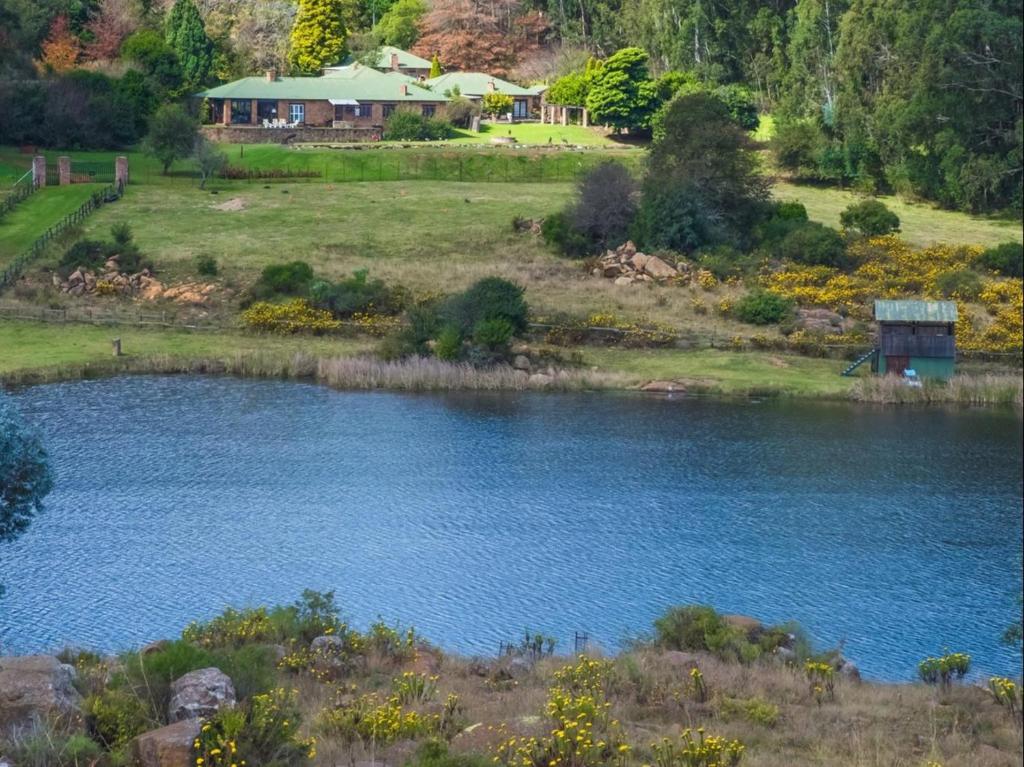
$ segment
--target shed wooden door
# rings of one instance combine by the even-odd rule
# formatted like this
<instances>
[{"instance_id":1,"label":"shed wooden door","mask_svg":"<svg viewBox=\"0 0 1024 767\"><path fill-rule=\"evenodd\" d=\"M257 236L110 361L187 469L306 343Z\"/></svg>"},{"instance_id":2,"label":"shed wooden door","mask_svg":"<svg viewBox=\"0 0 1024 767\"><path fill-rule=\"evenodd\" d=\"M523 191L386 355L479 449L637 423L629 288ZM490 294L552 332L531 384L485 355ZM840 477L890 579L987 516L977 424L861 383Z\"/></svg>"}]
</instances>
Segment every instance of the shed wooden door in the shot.
<instances>
[{"instance_id":1,"label":"shed wooden door","mask_svg":"<svg viewBox=\"0 0 1024 767\"><path fill-rule=\"evenodd\" d=\"M909 356L903 355L888 355L886 358L886 373L898 375L902 376L909 365Z\"/></svg>"}]
</instances>

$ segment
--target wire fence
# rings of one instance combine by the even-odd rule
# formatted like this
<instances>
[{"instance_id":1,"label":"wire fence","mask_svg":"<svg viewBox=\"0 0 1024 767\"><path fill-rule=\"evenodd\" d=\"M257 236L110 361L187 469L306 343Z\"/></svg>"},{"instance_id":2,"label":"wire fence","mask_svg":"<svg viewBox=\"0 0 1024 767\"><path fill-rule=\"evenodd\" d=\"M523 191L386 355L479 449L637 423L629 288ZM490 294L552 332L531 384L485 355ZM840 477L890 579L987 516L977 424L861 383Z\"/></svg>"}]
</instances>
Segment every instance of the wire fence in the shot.
<instances>
[{"instance_id":1,"label":"wire fence","mask_svg":"<svg viewBox=\"0 0 1024 767\"><path fill-rule=\"evenodd\" d=\"M11 190L0 203L0 219L15 208L18 204L32 194L36 189L32 179L32 172L28 171L13 185Z\"/></svg>"},{"instance_id":2,"label":"wire fence","mask_svg":"<svg viewBox=\"0 0 1024 767\"><path fill-rule=\"evenodd\" d=\"M123 186L112 184L102 190L97 191L76 210L66 215L59 221L51 226L38 238L31 245L28 250L15 257L0 275L0 291L9 286L19 278L26 266L38 257L47 246L71 227L79 224L87 218L92 212L106 203L115 201L123 195Z\"/></svg>"}]
</instances>

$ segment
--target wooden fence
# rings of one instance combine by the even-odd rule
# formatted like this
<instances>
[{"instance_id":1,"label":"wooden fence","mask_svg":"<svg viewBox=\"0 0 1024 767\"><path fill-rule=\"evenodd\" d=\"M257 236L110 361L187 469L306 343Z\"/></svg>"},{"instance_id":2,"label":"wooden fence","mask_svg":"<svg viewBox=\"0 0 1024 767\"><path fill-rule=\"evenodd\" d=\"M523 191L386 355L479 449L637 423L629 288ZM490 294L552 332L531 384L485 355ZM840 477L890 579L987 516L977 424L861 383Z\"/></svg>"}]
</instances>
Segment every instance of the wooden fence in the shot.
<instances>
[{"instance_id":1,"label":"wooden fence","mask_svg":"<svg viewBox=\"0 0 1024 767\"><path fill-rule=\"evenodd\" d=\"M106 203L119 199L123 194L123 186L112 184L102 190L96 192L76 210L66 215L59 221L47 229L40 237L35 240L28 250L15 257L0 275L0 292L18 279L27 265L36 259L45 248L68 229L81 223L96 209Z\"/></svg>"},{"instance_id":2,"label":"wooden fence","mask_svg":"<svg viewBox=\"0 0 1024 767\"><path fill-rule=\"evenodd\" d=\"M29 171L18 180L13 186L11 191L0 203L0 220L12 210L22 201L32 194L36 189L32 179L32 171Z\"/></svg>"}]
</instances>

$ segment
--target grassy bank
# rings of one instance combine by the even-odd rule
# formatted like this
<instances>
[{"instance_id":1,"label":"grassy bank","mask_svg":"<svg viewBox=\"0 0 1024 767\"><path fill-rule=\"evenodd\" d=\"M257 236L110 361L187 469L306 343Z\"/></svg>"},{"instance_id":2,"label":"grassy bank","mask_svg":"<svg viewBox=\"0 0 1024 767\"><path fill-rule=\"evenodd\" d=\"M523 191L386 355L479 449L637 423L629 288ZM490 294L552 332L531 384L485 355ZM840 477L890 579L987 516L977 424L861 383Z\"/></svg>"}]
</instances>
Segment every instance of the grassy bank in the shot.
<instances>
[{"instance_id":1,"label":"grassy bank","mask_svg":"<svg viewBox=\"0 0 1024 767\"><path fill-rule=\"evenodd\" d=\"M16 256L27 250L47 229L55 224L66 215L76 210L90 198L103 185L91 184L78 184L70 186L46 188L35 193L23 201L12 211L0 219L0 269Z\"/></svg>"},{"instance_id":2,"label":"grassy bank","mask_svg":"<svg viewBox=\"0 0 1024 767\"><path fill-rule=\"evenodd\" d=\"M864 683L836 653L815 654L794 627L769 627L744 616L723 617L704 607L674 608L656 623L653 638L610 658L594 647L575 658L555 654L556 640L531 634L500 657L467 658L444 652L413 632L380 621L361 633L340 620L331 594L306 593L293 607L230 609L209 622L189 624L179 640L167 640L115 657L65 649L59 657L77 667L76 687L90 716L89 735L77 734L74 716L56 724L37 723L0 742L0 756L36 755L32 764L72 765L56 755L71 747L96 767L110 767L130 761L150 732L168 723L172 683L192 670L216 668L232 680L238 705L205 715L201 732L164 740L175 764L334 767L343 764L402 764L411 767L581 767L733 767L740 763L754 767L1008 767L1021 764L1020 710L1007 710L984 686ZM1001 679L1019 697L1019 681Z\"/></svg>"}]
</instances>

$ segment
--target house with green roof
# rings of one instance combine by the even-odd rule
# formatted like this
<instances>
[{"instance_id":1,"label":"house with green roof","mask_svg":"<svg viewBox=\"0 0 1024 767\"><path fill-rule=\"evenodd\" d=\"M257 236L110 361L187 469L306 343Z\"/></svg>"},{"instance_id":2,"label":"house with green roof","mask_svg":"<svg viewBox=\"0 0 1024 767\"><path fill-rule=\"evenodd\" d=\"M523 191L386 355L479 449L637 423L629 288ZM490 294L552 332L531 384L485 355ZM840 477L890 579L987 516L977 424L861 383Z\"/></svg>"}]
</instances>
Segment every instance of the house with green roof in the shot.
<instances>
[{"instance_id":1,"label":"house with green roof","mask_svg":"<svg viewBox=\"0 0 1024 767\"><path fill-rule=\"evenodd\" d=\"M525 119L539 110L544 88L525 88L497 77L482 72L452 72L427 80L426 84L433 90L443 94L459 94L472 100L481 100L485 94L496 92L511 96L513 100L512 119Z\"/></svg>"},{"instance_id":2,"label":"house with green roof","mask_svg":"<svg viewBox=\"0 0 1024 767\"><path fill-rule=\"evenodd\" d=\"M429 77L431 66L430 61L396 47L388 45L384 45L377 49L369 61L364 58L361 62L352 55L347 56L339 65L339 67L349 66L356 63L362 63L380 71L393 71L402 73L416 79L425 79ZM325 71L329 71L338 67L329 67Z\"/></svg>"},{"instance_id":3,"label":"house with green roof","mask_svg":"<svg viewBox=\"0 0 1024 767\"><path fill-rule=\"evenodd\" d=\"M377 139L388 116L397 109L411 109L427 116L442 116L448 98L398 73L385 73L357 63L347 66L329 68L321 77L281 77L269 70L264 77L246 77L202 92L196 95L208 101L212 123L224 126L265 130L309 128L328 129L376 129ZM248 140L275 140L273 134L267 136L250 135Z\"/></svg>"}]
</instances>

